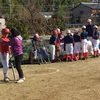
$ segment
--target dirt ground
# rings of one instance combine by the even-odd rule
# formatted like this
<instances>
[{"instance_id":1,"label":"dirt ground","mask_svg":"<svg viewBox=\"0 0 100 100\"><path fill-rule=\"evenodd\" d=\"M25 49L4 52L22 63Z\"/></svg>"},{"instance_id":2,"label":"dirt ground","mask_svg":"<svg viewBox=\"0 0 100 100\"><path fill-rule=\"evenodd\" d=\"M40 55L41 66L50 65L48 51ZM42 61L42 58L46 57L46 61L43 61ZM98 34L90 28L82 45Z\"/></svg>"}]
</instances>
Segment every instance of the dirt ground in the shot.
<instances>
[{"instance_id":1,"label":"dirt ground","mask_svg":"<svg viewBox=\"0 0 100 100\"><path fill-rule=\"evenodd\" d=\"M0 70L0 100L100 100L100 57L96 58L88 58L87 60L83 60L71 62L64 62L52 63L37 65L38 64L30 65L23 65L22 67L25 74L26 80L24 83L18 84L13 81L13 77L11 69L9 71L9 75L11 79L11 82L7 83L6 83L2 81L3 77L2 72L2 67ZM18 76L16 72L16 77Z\"/></svg>"}]
</instances>

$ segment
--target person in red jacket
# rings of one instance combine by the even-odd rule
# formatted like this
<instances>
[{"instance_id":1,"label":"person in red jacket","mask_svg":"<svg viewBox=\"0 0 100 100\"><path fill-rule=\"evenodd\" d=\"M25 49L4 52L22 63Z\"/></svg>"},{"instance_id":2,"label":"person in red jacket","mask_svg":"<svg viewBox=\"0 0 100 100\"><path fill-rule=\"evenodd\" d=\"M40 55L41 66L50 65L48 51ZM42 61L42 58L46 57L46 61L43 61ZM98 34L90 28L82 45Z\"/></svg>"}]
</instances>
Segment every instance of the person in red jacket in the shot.
<instances>
[{"instance_id":1,"label":"person in red jacket","mask_svg":"<svg viewBox=\"0 0 100 100\"><path fill-rule=\"evenodd\" d=\"M0 43L0 50L1 58L1 62L3 66L3 67L4 81L7 82L9 82L8 72L9 66L9 54L11 53L10 48L10 47L6 45L1 42ZM8 42L9 40L8 35L10 34L10 30L8 28L4 28L2 31L2 35L1 39L4 41Z\"/></svg>"}]
</instances>

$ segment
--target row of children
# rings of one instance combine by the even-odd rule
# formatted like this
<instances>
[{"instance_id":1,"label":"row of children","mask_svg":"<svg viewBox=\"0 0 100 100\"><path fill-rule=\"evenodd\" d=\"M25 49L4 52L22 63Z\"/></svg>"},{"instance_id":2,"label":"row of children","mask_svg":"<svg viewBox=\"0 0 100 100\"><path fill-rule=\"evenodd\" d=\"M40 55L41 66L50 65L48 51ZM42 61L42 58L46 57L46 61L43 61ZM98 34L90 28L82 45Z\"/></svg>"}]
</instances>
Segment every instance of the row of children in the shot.
<instances>
[{"instance_id":1,"label":"row of children","mask_svg":"<svg viewBox=\"0 0 100 100\"><path fill-rule=\"evenodd\" d=\"M88 55L88 52L90 52L92 56L93 57L97 57L99 54L99 37L98 26L94 25L93 28L93 32L91 41L88 37L89 34L88 33L86 30L86 26L82 26L81 29L82 29L79 35L79 30L77 29L74 30L74 34L68 29L66 32L66 37L63 33L63 30L59 31L61 30L59 29L58 28L54 30L52 36L50 38L50 50L52 62L55 62L57 56L56 55L57 50L59 54L59 59L62 55L63 57L66 61L68 61L79 60L81 56L81 54L83 54L83 58L84 60L87 59ZM63 56L63 52L65 51L65 56Z\"/></svg>"},{"instance_id":2,"label":"row of children","mask_svg":"<svg viewBox=\"0 0 100 100\"><path fill-rule=\"evenodd\" d=\"M53 63L54 62L57 60L61 60L60 61L65 59L67 61L78 60L80 59L82 54L83 54L83 58L84 60L87 59L88 55L88 51L92 56L93 57L97 57L99 54L99 37L98 26L92 24L92 20L90 19L87 20L88 24L89 25L85 26L84 25L80 28L82 29L81 32L77 29L74 30L74 35L69 29L65 31L66 35L64 35L64 30L62 29L56 28L58 29L53 30L53 33L50 38L49 43L50 53L50 57ZM42 53L39 50L39 45L41 41L38 34L36 33L32 39L32 51L34 55L34 58L32 59L36 60L39 53ZM32 54L31 53L29 57L30 59L32 58ZM48 53L45 54L48 55ZM48 57L47 55L46 57Z\"/></svg>"}]
</instances>

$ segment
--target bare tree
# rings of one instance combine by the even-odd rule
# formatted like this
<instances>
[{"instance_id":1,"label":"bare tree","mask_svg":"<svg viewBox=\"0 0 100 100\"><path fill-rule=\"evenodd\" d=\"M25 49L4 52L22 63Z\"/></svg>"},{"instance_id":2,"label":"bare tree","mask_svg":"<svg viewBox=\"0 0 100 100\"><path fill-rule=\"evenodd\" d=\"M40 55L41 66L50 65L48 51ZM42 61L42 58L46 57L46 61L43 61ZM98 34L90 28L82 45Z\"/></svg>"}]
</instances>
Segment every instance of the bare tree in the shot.
<instances>
[{"instance_id":1,"label":"bare tree","mask_svg":"<svg viewBox=\"0 0 100 100\"><path fill-rule=\"evenodd\" d=\"M41 12L42 8L43 7L39 5L41 4L36 0L24 0L26 1L22 0L24 1L23 4L23 9L21 13L20 14L20 19L26 22L28 23L26 24L28 24L30 29L28 30L30 30L30 34L34 34L36 32L40 32L38 33L43 34L49 32L46 27L47 27L47 23L46 19L42 16L40 12Z\"/></svg>"}]
</instances>

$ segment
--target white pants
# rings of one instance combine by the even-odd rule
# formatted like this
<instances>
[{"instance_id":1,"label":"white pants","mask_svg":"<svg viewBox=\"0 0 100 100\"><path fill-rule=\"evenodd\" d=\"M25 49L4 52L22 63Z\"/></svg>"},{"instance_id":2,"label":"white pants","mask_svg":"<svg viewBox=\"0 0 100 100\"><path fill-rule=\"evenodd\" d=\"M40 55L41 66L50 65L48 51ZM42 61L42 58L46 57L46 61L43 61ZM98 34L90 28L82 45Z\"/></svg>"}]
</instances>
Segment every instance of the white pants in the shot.
<instances>
[{"instance_id":1,"label":"white pants","mask_svg":"<svg viewBox=\"0 0 100 100\"><path fill-rule=\"evenodd\" d=\"M73 54L73 44L71 42L70 44L66 44L66 54Z\"/></svg>"},{"instance_id":2,"label":"white pants","mask_svg":"<svg viewBox=\"0 0 100 100\"><path fill-rule=\"evenodd\" d=\"M50 47L51 59L54 60L55 58L55 45L50 45Z\"/></svg>"},{"instance_id":3,"label":"white pants","mask_svg":"<svg viewBox=\"0 0 100 100\"><path fill-rule=\"evenodd\" d=\"M92 37L87 37L88 41L89 39L93 44L93 40Z\"/></svg>"},{"instance_id":4,"label":"white pants","mask_svg":"<svg viewBox=\"0 0 100 100\"><path fill-rule=\"evenodd\" d=\"M79 42L75 42L74 47L74 52L76 53L80 53L81 45L81 43Z\"/></svg>"},{"instance_id":5,"label":"white pants","mask_svg":"<svg viewBox=\"0 0 100 100\"><path fill-rule=\"evenodd\" d=\"M7 77L9 66L9 53L4 53L5 59L4 61L2 53L1 55L1 60L3 67L3 71L4 77Z\"/></svg>"},{"instance_id":6,"label":"white pants","mask_svg":"<svg viewBox=\"0 0 100 100\"><path fill-rule=\"evenodd\" d=\"M97 40L93 39L93 49L94 51L99 50L99 40Z\"/></svg>"},{"instance_id":7,"label":"white pants","mask_svg":"<svg viewBox=\"0 0 100 100\"><path fill-rule=\"evenodd\" d=\"M88 52L87 51L87 39L82 39L82 53Z\"/></svg>"},{"instance_id":8,"label":"white pants","mask_svg":"<svg viewBox=\"0 0 100 100\"><path fill-rule=\"evenodd\" d=\"M87 50L93 55L94 54L93 49L92 43L89 39L87 42Z\"/></svg>"},{"instance_id":9,"label":"white pants","mask_svg":"<svg viewBox=\"0 0 100 100\"><path fill-rule=\"evenodd\" d=\"M64 49L64 44L61 44L60 47L59 55L63 55Z\"/></svg>"}]
</instances>

